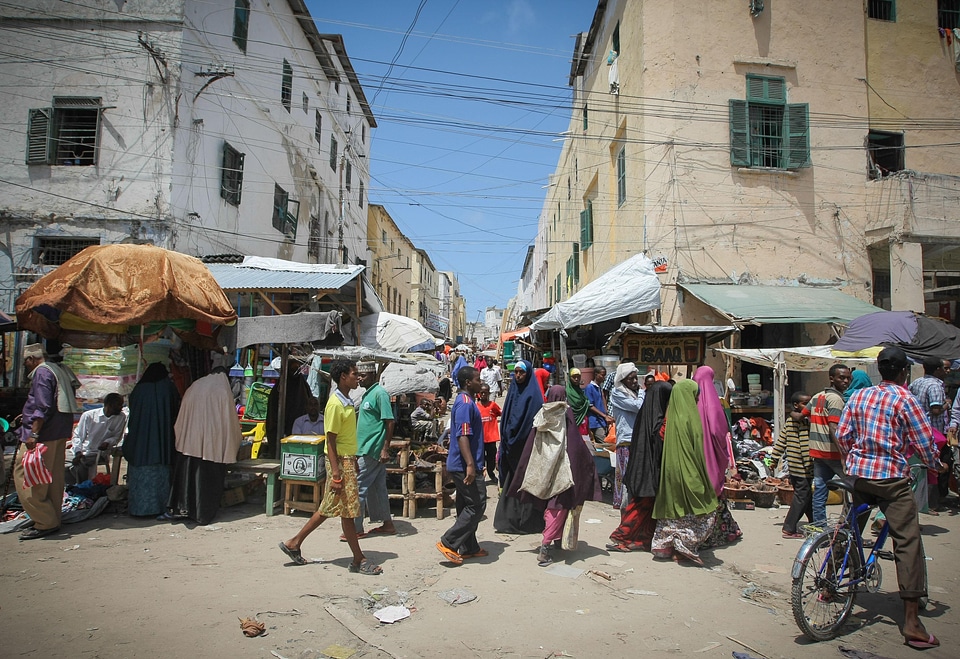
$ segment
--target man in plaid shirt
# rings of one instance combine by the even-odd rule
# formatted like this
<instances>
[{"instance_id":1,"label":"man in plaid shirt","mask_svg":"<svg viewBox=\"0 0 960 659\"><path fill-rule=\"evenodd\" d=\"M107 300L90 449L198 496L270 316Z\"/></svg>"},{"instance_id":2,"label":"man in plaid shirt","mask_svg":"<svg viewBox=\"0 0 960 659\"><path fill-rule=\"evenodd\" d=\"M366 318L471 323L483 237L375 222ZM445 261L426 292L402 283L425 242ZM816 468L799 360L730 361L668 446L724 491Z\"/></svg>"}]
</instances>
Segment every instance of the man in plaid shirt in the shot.
<instances>
[{"instance_id":1,"label":"man in plaid shirt","mask_svg":"<svg viewBox=\"0 0 960 659\"><path fill-rule=\"evenodd\" d=\"M927 591L917 506L910 487L910 469L905 454L911 446L929 468L940 468L930 426L925 413L916 400L904 386L908 372L908 356L898 347L887 347L879 353L877 363L883 380L879 385L859 390L852 395L841 415L836 432L837 441L844 456L846 474L854 479L855 505L865 502L878 505L886 517L893 543L901 599L904 603L904 621L902 632L908 644L916 648L939 646L939 641L926 631L918 616L919 598L927 595Z\"/></svg>"}]
</instances>

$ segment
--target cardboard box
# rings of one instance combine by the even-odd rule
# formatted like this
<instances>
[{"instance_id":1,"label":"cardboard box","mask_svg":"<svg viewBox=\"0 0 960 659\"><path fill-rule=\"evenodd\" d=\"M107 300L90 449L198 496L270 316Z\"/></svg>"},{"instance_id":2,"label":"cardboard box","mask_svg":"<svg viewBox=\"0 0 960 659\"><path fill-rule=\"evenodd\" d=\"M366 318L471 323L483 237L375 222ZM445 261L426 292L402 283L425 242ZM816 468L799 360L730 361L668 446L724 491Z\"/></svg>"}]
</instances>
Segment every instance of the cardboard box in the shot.
<instances>
[{"instance_id":1,"label":"cardboard box","mask_svg":"<svg viewBox=\"0 0 960 659\"><path fill-rule=\"evenodd\" d=\"M738 510L755 510L755 504L752 500L746 499L731 500L727 501L733 509Z\"/></svg>"},{"instance_id":2,"label":"cardboard box","mask_svg":"<svg viewBox=\"0 0 960 659\"><path fill-rule=\"evenodd\" d=\"M243 486L239 486L225 490L224 491L221 500L221 507L227 507L239 504L244 503L246 499Z\"/></svg>"}]
</instances>

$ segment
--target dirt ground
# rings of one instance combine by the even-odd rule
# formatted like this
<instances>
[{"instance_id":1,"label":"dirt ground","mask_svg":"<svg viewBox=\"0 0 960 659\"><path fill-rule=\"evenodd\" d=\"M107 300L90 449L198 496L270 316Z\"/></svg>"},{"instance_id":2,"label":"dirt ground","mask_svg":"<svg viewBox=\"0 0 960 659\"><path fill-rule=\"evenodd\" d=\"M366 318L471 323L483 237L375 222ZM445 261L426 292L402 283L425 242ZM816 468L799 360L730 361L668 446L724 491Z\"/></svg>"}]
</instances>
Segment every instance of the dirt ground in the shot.
<instances>
[{"instance_id":1,"label":"dirt ground","mask_svg":"<svg viewBox=\"0 0 960 659\"><path fill-rule=\"evenodd\" d=\"M608 553L603 547L619 516L608 504L588 503L583 512L579 551L559 554L558 565L585 571L573 578L536 566L537 536L502 536L491 530L497 488L489 484L488 514L480 529L480 540L491 556L451 567L433 546L452 519L436 520L433 508L423 509L418 519L396 519L400 536L367 538L361 543L369 558L383 565L384 575L373 577L348 573L349 549L338 541L339 524L327 522L304 543L303 553L317 562L304 566L290 565L276 544L294 534L307 515L264 516L262 499L223 509L216 523L202 528L109 514L64 528L62 534L22 543L15 534L0 536L0 657L239 657L311 659L336 645L355 650L354 657L730 657L735 650L757 657L838 657L840 645L892 658L917 656L903 644L897 628L901 612L893 563L885 561L882 592L860 595L845 634L835 641L812 645L799 634L789 606L790 568L800 541L780 539L780 525L787 508L734 512L745 534L740 543L704 554L707 568L652 561L650 553ZM943 644L925 657L960 657L960 620L952 610L960 601L957 567L960 515L921 516L931 584L931 605L923 620ZM409 619L381 626L371 611L400 601L412 611ZM438 592L463 588L478 596L474 602L453 606L438 598ZM238 616L264 621L268 635L250 639L241 634ZM609 582L587 570L609 574Z\"/></svg>"}]
</instances>

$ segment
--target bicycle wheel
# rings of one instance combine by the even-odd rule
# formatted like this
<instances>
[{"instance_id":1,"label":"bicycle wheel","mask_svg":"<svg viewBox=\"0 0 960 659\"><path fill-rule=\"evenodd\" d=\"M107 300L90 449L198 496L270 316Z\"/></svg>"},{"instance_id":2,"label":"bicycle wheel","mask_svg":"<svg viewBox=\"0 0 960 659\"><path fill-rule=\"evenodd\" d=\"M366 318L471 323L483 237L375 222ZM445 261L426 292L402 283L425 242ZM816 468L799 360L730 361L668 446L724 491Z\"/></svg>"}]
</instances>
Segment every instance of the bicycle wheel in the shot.
<instances>
[{"instance_id":1,"label":"bicycle wheel","mask_svg":"<svg viewBox=\"0 0 960 659\"><path fill-rule=\"evenodd\" d=\"M847 585L858 572L860 560L856 547L852 546L849 531L841 529L818 534L809 545L802 547L794 565L791 596L791 603L796 623L802 632L809 638L816 641L830 640L837 635L851 613L857 588ZM846 557L847 565L842 565Z\"/></svg>"}]
</instances>

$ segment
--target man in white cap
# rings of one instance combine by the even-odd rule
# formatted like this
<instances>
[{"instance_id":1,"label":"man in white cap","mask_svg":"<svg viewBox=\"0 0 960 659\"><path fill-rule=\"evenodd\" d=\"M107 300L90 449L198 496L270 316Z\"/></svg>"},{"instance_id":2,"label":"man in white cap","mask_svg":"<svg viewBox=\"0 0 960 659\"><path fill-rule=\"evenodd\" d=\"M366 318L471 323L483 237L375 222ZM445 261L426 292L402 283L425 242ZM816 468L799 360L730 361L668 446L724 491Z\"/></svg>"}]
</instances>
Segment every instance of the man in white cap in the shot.
<instances>
[{"instance_id":1,"label":"man in white cap","mask_svg":"<svg viewBox=\"0 0 960 659\"><path fill-rule=\"evenodd\" d=\"M360 514L354 521L358 537L365 537L370 534L395 535L396 531L391 514L386 479L386 463L390 460L389 447L394 427L394 416L388 392L377 381L377 364L373 362L359 362L357 366L361 386L366 389L362 397L357 414L357 420ZM382 525L366 533L363 526L364 510L372 521L381 521Z\"/></svg>"},{"instance_id":2,"label":"man in white cap","mask_svg":"<svg viewBox=\"0 0 960 659\"><path fill-rule=\"evenodd\" d=\"M33 450L39 443L45 447L42 460L45 466L52 474L52 483L38 484L28 488L24 486L23 452L15 468L15 483L20 503L35 525L20 535L21 540L41 538L59 531L64 488L65 447L72 433L73 415L80 410L76 403L73 380L67 371L56 364L46 362L41 344L30 344L23 350L24 363L30 382L30 390L22 411L21 441L27 450Z\"/></svg>"}]
</instances>

